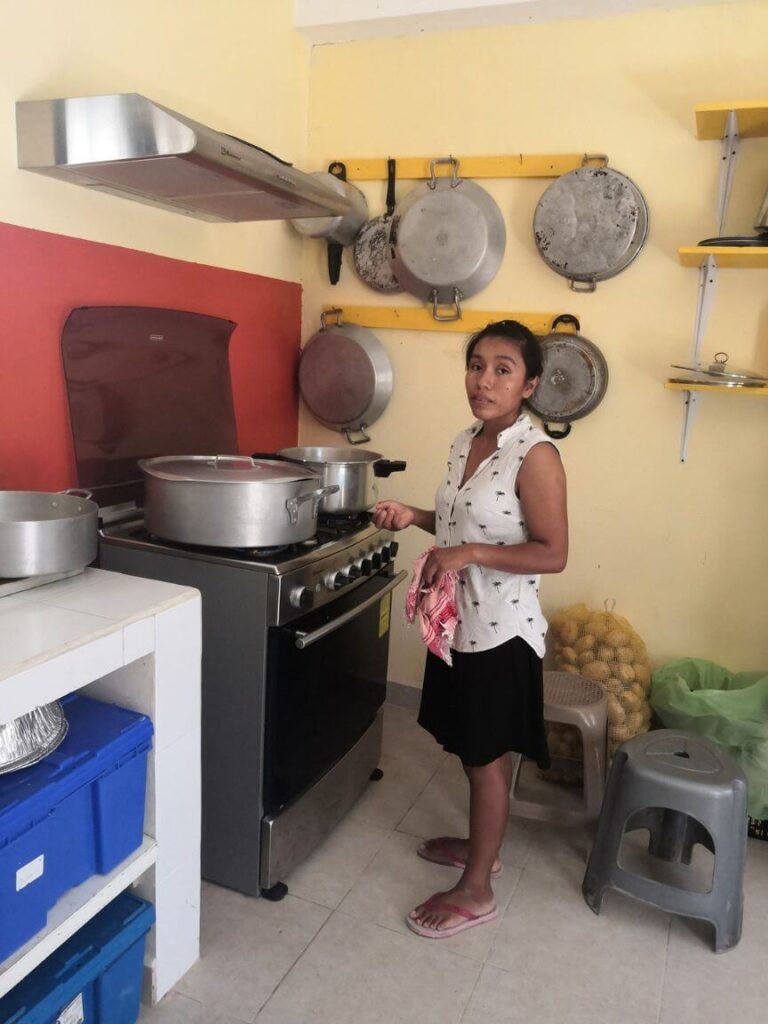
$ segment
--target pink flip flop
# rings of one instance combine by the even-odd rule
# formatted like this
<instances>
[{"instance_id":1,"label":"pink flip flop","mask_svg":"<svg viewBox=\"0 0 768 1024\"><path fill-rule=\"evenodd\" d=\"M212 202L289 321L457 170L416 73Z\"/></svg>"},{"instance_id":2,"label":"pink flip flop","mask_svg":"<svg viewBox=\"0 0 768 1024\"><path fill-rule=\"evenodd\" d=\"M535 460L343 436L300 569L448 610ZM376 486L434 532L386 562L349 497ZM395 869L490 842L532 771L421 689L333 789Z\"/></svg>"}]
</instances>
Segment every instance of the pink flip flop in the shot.
<instances>
[{"instance_id":1,"label":"pink flip flop","mask_svg":"<svg viewBox=\"0 0 768 1024\"><path fill-rule=\"evenodd\" d=\"M438 837L426 841L417 848L418 856L428 861L441 865L464 869L466 865L465 861L459 859L451 853L449 845L453 837ZM491 871L491 878L498 878L502 873L504 866L500 863L497 869Z\"/></svg>"},{"instance_id":2,"label":"pink flip flop","mask_svg":"<svg viewBox=\"0 0 768 1024\"><path fill-rule=\"evenodd\" d=\"M407 914L405 920L408 928L421 937L436 939L449 938L475 926L493 921L498 915L496 909L480 915L474 914L466 909L453 904L437 902L437 897L432 897L423 904L427 909L440 913L449 913L465 918L461 923L448 928L432 928L419 924Z\"/></svg>"}]
</instances>

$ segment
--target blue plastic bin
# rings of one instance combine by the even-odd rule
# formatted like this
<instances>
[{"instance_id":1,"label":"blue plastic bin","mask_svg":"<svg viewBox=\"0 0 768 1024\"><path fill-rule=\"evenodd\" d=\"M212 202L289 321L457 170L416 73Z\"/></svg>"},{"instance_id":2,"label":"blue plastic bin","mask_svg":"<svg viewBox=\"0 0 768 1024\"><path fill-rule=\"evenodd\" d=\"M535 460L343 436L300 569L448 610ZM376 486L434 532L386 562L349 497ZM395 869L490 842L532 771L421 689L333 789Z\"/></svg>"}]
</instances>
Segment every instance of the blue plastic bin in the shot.
<instances>
[{"instance_id":1,"label":"blue plastic bin","mask_svg":"<svg viewBox=\"0 0 768 1024\"><path fill-rule=\"evenodd\" d=\"M90 1024L135 1024L139 1015L145 939L156 917L152 905L127 892L118 897L82 928L0 1001L0 1021L4 1024L56 1024L58 1020Z\"/></svg>"},{"instance_id":2,"label":"blue plastic bin","mask_svg":"<svg viewBox=\"0 0 768 1024\"><path fill-rule=\"evenodd\" d=\"M144 715L74 694L62 701L70 729L63 743L39 764L0 777L0 963L46 925L48 911L68 889L80 884L95 873L108 873L142 844L148 750L151 746L152 722Z\"/></svg>"}]
</instances>

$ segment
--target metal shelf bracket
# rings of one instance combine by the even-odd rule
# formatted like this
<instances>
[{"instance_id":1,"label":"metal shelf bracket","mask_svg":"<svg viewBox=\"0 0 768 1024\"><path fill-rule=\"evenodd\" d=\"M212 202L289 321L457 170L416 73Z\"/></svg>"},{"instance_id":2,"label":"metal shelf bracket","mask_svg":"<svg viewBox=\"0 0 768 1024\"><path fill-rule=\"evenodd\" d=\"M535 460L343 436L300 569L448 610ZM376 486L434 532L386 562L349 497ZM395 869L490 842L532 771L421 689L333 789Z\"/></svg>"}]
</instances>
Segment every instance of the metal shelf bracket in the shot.
<instances>
[{"instance_id":1,"label":"metal shelf bracket","mask_svg":"<svg viewBox=\"0 0 768 1024\"><path fill-rule=\"evenodd\" d=\"M702 343L707 327L714 297L717 275L717 268L714 256L708 255L699 271L699 281L691 360L693 365L699 365ZM688 437L696 416L700 395L693 391L684 391L685 403L680 451L680 461L685 462L687 458Z\"/></svg>"},{"instance_id":2,"label":"metal shelf bracket","mask_svg":"<svg viewBox=\"0 0 768 1024\"><path fill-rule=\"evenodd\" d=\"M721 169L720 173L716 219L718 226L718 236L723 234L724 225L733 177L735 162L739 146L739 134L736 110L730 110L727 115L721 146Z\"/></svg>"}]
</instances>

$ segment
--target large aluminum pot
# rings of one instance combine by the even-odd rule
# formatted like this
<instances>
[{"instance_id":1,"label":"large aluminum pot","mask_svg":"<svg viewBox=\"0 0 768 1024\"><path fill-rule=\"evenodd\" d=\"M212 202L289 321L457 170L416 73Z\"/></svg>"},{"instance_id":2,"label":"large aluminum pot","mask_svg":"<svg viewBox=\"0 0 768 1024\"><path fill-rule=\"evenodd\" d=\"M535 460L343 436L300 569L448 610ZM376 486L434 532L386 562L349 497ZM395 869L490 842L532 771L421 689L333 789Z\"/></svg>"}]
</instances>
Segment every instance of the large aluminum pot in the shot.
<instances>
[{"instance_id":1,"label":"large aluminum pot","mask_svg":"<svg viewBox=\"0 0 768 1024\"><path fill-rule=\"evenodd\" d=\"M275 459L258 461L246 456L159 456L138 462L145 475L145 520L149 531L167 540L188 544L225 548L260 548L286 545L309 539L315 534L320 500L336 488L323 486L320 475L309 469Z\"/></svg>"},{"instance_id":2,"label":"large aluminum pot","mask_svg":"<svg viewBox=\"0 0 768 1024\"><path fill-rule=\"evenodd\" d=\"M351 447L310 446L281 449L277 455L302 463L312 470L323 474L324 484L334 488L336 492L321 499L321 509L324 514L346 515L368 510L378 501L376 478L387 477L392 473L405 470L407 464L403 461L391 461L383 458L379 453Z\"/></svg>"},{"instance_id":3,"label":"large aluminum pot","mask_svg":"<svg viewBox=\"0 0 768 1024\"><path fill-rule=\"evenodd\" d=\"M88 492L57 493L33 491L0 491L0 577L17 578L53 574L82 569L96 558L98 535L98 505L89 499Z\"/></svg>"}]
</instances>

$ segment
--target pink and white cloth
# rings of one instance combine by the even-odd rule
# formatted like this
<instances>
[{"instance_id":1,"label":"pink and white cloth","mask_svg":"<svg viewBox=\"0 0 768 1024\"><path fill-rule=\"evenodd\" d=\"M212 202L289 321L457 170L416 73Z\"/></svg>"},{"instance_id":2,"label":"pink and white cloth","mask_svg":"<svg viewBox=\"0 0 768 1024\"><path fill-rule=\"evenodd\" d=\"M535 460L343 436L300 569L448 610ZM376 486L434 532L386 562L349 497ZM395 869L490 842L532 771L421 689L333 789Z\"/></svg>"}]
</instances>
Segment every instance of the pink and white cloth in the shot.
<instances>
[{"instance_id":1,"label":"pink and white cloth","mask_svg":"<svg viewBox=\"0 0 768 1024\"><path fill-rule=\"evenodd\" d=\"M456 597L457 574L453 571L444 574L436 584L427 585L422 582L423 566L434 547L429 549L415 560L413 578L408 591L405 604L406 619L411 624L417 619L422 639L430 651L450 665L452 661L450 652L455 630L458 623Z\"/></svg>"}]
</instances>

